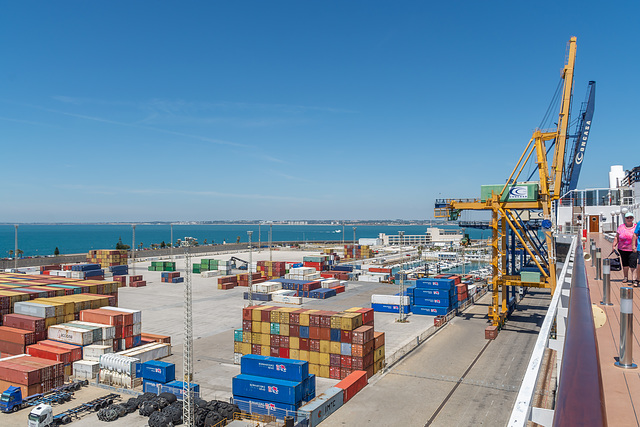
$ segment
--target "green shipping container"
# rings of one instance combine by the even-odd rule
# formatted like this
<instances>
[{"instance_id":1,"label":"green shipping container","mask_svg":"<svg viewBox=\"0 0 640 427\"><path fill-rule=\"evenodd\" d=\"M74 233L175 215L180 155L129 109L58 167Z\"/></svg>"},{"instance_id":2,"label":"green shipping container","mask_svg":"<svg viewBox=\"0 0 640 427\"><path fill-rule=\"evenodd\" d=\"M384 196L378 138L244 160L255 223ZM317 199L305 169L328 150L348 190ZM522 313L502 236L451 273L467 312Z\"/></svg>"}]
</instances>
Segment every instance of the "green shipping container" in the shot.
<instances>
[{"instance_id":1,"label":"green shipping container","mask_svg":"<svg viewBox=\"0 0 640 427\"><path fill-rule=\"evenodd\" d=\"M501 201L538 201L539 183L517 183L506 188L502 196ZM484 202L491 198L492 190L495 194L499 194L504 185L481 185L481 201Z\"/></svg>"},{"instance_id":2,"label":"green shipping container","mask_svg":"<svg viewBox=\"0 0 640 427\"><path fill-rule=\"evenodd\" d=\"M270 331L271 335L279 335L280 333L280 323L270 323Z\"/></svg>"},{"instance_id":3,"label":"green shipping container","mask_svg":"<svg viewBox=\"0 0 640 427\"><path fill-rule=\"evenodd\" d=\"M196 264L193 264L192 272L195 273L200 273L201 271L201 269L200 264L194 263Z\"/></svg>"},{"instance_id":4,"label":"green shipping container","mask_svg":"<svg viewBox=\"0 0 640 427\"><path fill-rule=\"evenodd\" d=\"M237 342L242 342L243 338L243 329L235 329L234 332L234 341Z\"/></svg>"}]
</instances>

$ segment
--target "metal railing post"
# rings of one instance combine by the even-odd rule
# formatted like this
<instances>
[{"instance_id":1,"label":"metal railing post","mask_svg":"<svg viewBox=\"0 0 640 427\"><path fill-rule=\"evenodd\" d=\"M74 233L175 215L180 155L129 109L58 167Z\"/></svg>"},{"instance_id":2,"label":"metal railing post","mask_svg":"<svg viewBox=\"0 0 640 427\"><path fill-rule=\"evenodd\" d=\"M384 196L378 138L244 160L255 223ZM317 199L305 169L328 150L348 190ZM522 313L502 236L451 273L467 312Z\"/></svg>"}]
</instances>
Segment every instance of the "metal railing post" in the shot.
<instances>
[{"instance_id":1,"label":"metal railing post","mask_svg":"<svg viewBox=\"0 0 640 427\"><path fill-rule=\"evenodd\" d=\"M627 369L637 368L637 365L633 363L633 306L633 288L629 287L620 287L620 351L619 358L615 365L616 366Z\"/></svg>"},{"instance_id":2,"label":"metal railing post","mask_svg":"<svg viewBox=\"0 0 640 427\"><path fill-rule=\"evenodd\" d=\"M591 259L591 267L595 267L595 257L596 247L595 243L593 239L591 239L590 251Z\"/></svg>"},{"instance_id":3,"label":"metal railing post","mask_svg":"<svg viewBox=\"0 0 640 427\"><path fill-rule=\"evenodd\" d=\"M602 273L603 289L603 299L600 304L609 306L613 305L610 298L610 261L607 257L603 261Z\"/></svg>"},{"instance_id":4,"label":"metal railing post","mask_svg":"<svg viewBox=\"0 0 640 427\"><path fill-rule=\"evenodd\" d=\"M602 265L601 260L601 249L597 247L595 256L596 258L596 280L601 280Z\"/></svg>"}]
</instances>

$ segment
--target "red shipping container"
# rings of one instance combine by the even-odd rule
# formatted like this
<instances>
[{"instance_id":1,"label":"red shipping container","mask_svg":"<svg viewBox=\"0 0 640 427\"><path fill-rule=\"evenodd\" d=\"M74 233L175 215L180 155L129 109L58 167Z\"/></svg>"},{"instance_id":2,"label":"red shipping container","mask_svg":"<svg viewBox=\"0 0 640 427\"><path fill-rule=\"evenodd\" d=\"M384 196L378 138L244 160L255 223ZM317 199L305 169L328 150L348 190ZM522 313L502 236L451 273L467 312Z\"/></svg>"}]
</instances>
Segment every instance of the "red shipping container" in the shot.
<instances>
[{"instance_id":1,"label":"red shipping container","mask_svg":"<svg viewBox=\"0 0 640 427\"><path fill-rule=\"evenodd\" d=\"M289 336L292 337L299 337L299 328L301 328L297 325L291 325L290 323L289 330Z\"/></svg>"},{"instance_id":2,"label":"red shipping container","mask_svg":"<svg viewBox=\"0 0 640 427\"><path fill-rule=\"evenodd\" d=\"M374 310L371 308L361 308L356 311L358 313L362 313L363 324L366 324L374 321Z\"/></svg>"},{"instance_id":3,"label":"red shipping container","mask_svg":"<svg viewBox=\"0 0 640 427\"><path fill-rule=\"evenodd\" d=\"M345 292L345 287L343 286L337 286L332 288L335 289L336 293L337 294Z\"/></svg>"},{"instance_id":4,"label":"red shipping container","mask_svg":"<svg viewBox=\"0 0 640 427\"><path fill-rule=\"evenodd\" d=\"M361 358L364 354L364 346L362 345L356 344L352 344L351 348L351 352L352 356L356 356Z\"/></svg>"},{"instance_id":5,"label":"red shipping container","mask_svg":"<svg viewBox=\"0 0 640 427\"><path fill-rule=\"evenodd\" d=\"M352 364L352 360L351 356L349 356L341 355L341 362L340 366L343 368L347 368L351 369Z\"/></svg>"},{"instance_id":6,"label":"red shipping container","mask_svg":"<svg viewBox=\"0 0 640 427\"><path fill-rule=\"evenodd\" d=\"M271 347L279 347L280 345L280 336L278 335L270 335L270 343Z\"/></svg>"},{"instance_id":7,"label":"red shipping container","mask_svg":"<svg viewBox=\"0 0 640 427\"><path fill-rule=\"evenodd\" d=\"M3 341L0 341L0 352L3 356L25 354L25 345L21 344Z\"/></svg>"},{"instance_id":8,"label":"red shipping container","mask_svg":"<svg viewBox=\"0 0 640 427\"><path fill-rule=\"evenodd\" d=\"M309 351L319 352L320 350L320 340L310 339L309 340Z\"/></svg>"},{"instance_id":9,"label":"red shipping container","mask_svg":"<svg viewBox=\"0 0 640 427\"><path fill-rule=\"evenodd\" d=\"M243 320L242 325L242 327L243 331L250 332L252 331L252 321L250 320Z\"/></svg>"},{"instance_id":10,"label":"red shipping container","mask_svg":"<svg viewBox=\"0 0 640 427\"><path fill-rule=\"evenodd\" d=\"M297 310L290 313L290 317L289 321L290 327L293 325L299 325L300 319L300 314L307 310L300 309L302 310Z\"/></svg>"},{"instance_id":11,"label":"red shipping container","mask_svg":"<svg viewBox=\"0 0 640 427\"><path fill-rule=\"evenodd\" d=\"M123 313L110 310L98 309L94 309L90 310L84 310L80 311L80 320L82 321L105 324L118 327L123 325L124 320Z\"/></svg>"},{"instance_id":12,"label":"red shipping container","mask_svg":"<svg viewBox=\"0 0 640 427\"><path fill-rule=\"evenodd\" d=\"M352 373L352 370L348 368L341 368L341 372L340 379L345 379L346 377Z\"/></svg>"},{"instance_id":13,"label":"red shipping container","mask_svg":"<svg viewBox=\"0 0 640 427\"><path fill-rule=\"evenodd\" d=\"M341 338L340 342L343 343L352 343L353 338L353 334L352 331L342 330L341 331Z\"/></svg>"},{"instance_id":14,"label":"red shipping container","mask_svg":"<svg viewBox=\"0 0 640 427\"><path fill-rule=\"evenodd\" d=\"M261 347L263 346L256 344L252 344L251 349L251 354L257 355L261 355Z\"/></svg>"},{"instance_id":15,"label":"red shipping container","mask_svg":"<svg viewBox=\"0 0 640 427\"><path fill-rule=\"evenodd\" d=\"M150 340L155 342L171 344L171 337L169 336L159 335L147 333L141 333L142 339Z\"/></svg>"},{"instance_id":16,"label":"red shipping container","mask_svg":"<svg viewBox=\"0 0 640 427\"><path fill-rule=\"evenodd\" d=\"M128 336L124 338L125 342L125 349L128 349L133 348L133 336Z\"/></svg>"},{"instance_id":17,"label":"red shipping container","mask_svg":"<svg viewBox=\"0 0 640 427\"><path fill-rule=\"evenodd\" d=\"M9 382L14 384L27 385L39 384L42 380L41 373L41 369L37 367L27 366L12 362L15 359L11 359L7 361L0 362L0 380Z\"/></svg>"},{"instance_id":18,"label":"red shipping container","mask_svg":"<svg viewBox=\"0 0 640 427\"><path fill-rule=\"evenodd\" d=\"M287 336L280 336L280 347L283 348L289 348L289 337Z\"/></svg>"},{"instance_id":19,"label":"red shipping container","mask_svg":"<svg viewBox=\"0 0 640 427\"><path fill-rule=\"evenodd\" d=\"M353 331L353 337L352 344L364 344L372 340L373 340L373 334L374 330L372 326L361 326Z\"/></svg>"},{"instance_id":20,"label":"red shipping container","mask_svg":"<svg viewBox=\"0 0 640 427\"><path fill-rule=\"evenodd\" d=\"M337 312L331 311L324 311L320 313L320 327L323 328L331 328L331 317L338 313Z\"/></svg>"},{"instance_id":21,"label":"red shipping container","mask_svg":"<svg viewBox=\"0 0 640 427\"><path fill-rule=\"evenodd\" d=\"M320 327L320 314L316 313L314 314L310 314L309 317L309 323L310 331L312 327Z\"/></svg>"},{"instance_id":22,"label":"red shipping container","mask_svg":"<svg viewBox=\"0 0 640 427\"><path fill-rule=\"evenodd\" d=\"M25 345L30 345L35 343L35 339L34 332L28 330L15 328L7 326L0 326L0 340Z\"/></svg>"},{"instance_id":23,"label":"red shipping container","mask_svg":"<svg viewBox=\"0 0 640 427\"><path fill-rule=\"evenodd\" d=\"M337 354L330 354L330 366L339 368L341 363L341 355Z\"/></svg>"},{"instance_id":24,"label":"red shipping container","mask_svg":"<svg viewBox=\"0 0 640 427\"><path fill-rule=\"evenodd\" d=\"M269 307L262 310L260 310L261 316L261 321L264 322L271 322L271 311L275 310L277 308L275 307Z\"/></svg>"},{"instance_id":25,"label":"red shipping container","mask_svg":"<svg viewBox=\"0 0 640 427\"><path fill-rule=\"evenodd\" d=\"M279 357L288 359L290 356L290 352L289 348L280 347L279 350Z\"/></svg>"},{"instance_id":26,"label":"red shipping container","mask_svg":"<svg viewBox=\"0 0 640 427\"><path fill-rule=\"evenodd\" d=\"M58 348L70 351L71 353L71 364L75 361L82 360L83 356L83 351L81 346L74 345L53 340L45 340L38 342L38 345Z\"/></svg>"},{"instance_id":27,"label":"red shipping container","mask_svg":"<svg viewBox=\"0 0 640 427\"><path fill-rule=\"evenodd\" d=\"M299 344L300 350L302 350L309 351L310 347L309 339L305 338L300 338L299 340Z\"/></svg>"},{"instance_id":28,"label":"red shipping container","mask_svg":"<svg viewBox=\"0 0 640 427\"><path fill-rule=\"evenodd\" d=\"M326 327L321 327L320 330L320 340L325 340L330 341L331 339L331 329Z\"/></svg>"},{"instance_id":29,"label":"red shipping container","mask_svg":"<svg viewBox=\"0 0 640 427\"><path fill-rule=\"evenodd\" d=\"M318 340L321 339L320 336L320 327L314 326L310 326L309 329L309 338L314 340Z\"/></svg>"},{"instance_id":30,"label":"red shipping container","mask_svg":"<svg viewBox=\"0 0 640 427\"><path fill-rule=\"evenodd\" d=\"M340 379L341 377L341 368L338 366L330 366L329 371L329 377L332 379Z\"/></svg>"},{"instance_id":31,"label":"red shipping container","mask_svg":"<svg viewBox=\"0 0 640 427\"><path fill-rule=\"evenodd\" d=\"M270 356L273 357L280 357L279 354L279 347L270 347Z\"/></svg>"},{"instance_id":32,"label":"red shipping container","mask_svg":"<svg viewBox=\"0 0 640 427\"><path fill-rule=\"evenodd\" d=\"M352 372L341 381L334 386L343 389L344 393L343 394L344 399L343 403L347 402L368 384L367 377L367 372L362 370L356 370Z\"/></svg>"},{"instance_id":33,"label":"red shipping container","mask_svg":"<svg viewBox=\"0 0 640 427\"><path fill-rule=\"evenodd\" d=\"M36 344L34 345L27 346L27 354L37 357L41 358L60 362L66 365L72 363L71 358L71 351L65 349L54 347Z\"/></svg>"},{"instance_id":34,"label":"red shipping container","mask_svg":"<svg viewBox=\"0 0 640 427\"><path fill-rule=\"evenodd\" d=\"M0 380L0 389L5 390L12 386L20 387L23 397L42 393L43 391L41 383L30 385L23 385L9 382L9 381Z\"/></svg>"},{"instance_id":35,"label":"red shipping container","mask_svg":"<svg viewBox=\"0 0 640 427\"><path fill-rule=\"evenodd\" d=\"M374 332L374 349L376 349L384 345L385 343L385 336L384 332Z\"/></svg>"},{"instance_id":36,"label":"red shipping container","mask_svg":"<svg viewBox=\"0 0 640 427\"><path fill-rule=\"evenodd\" d=\"M253 310L258 306L251 306L243 308L243 320L252 321L252 316Z\"/></svg>"},{"instance_id":37,"label":"red shipping container","mask_svg":"<svg viewBox=\"0 0 640 427\"><path fill-rule=\"evenodd\" d=\"M2 325L6 326L36 332L41 332L46 330L45 323L45 319L32 316L17 314L5 314Z\"/></svg>"},{"instance_id":38,"label":"red shipping container","mask_svg":"<svg viewBox=\"0 0 640 427\"><path fill-rule=\"evenodd\" d=\"M373 377L374 373L374 365L370 366L365 370L367 374L367 379L369 379Z\"/></svg>"}]
</instances>

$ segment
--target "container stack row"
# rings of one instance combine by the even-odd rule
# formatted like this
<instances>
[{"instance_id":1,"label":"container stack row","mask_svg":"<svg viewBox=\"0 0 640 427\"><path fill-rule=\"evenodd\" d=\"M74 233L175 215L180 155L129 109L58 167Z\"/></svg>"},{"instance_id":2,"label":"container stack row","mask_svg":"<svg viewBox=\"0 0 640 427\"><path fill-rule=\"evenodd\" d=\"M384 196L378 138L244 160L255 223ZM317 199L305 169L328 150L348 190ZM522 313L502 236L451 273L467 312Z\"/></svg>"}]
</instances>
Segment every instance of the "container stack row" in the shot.
<instances>
[{"instance_id":1,"label":"container stack row","mask_svg":"<svg viewBox=\"0 0 640 427\"><path fill-rule=\"evenodd\" d=\"M64 372L62 363L31 356L24 354L23 354L0 359L0 390L6 390L9 386L13 385L21 388L22 396L25 397L40 393L44 393L56 388L61 387L64 383Z\"/></svg>"},{"instance_id":2,"label":"container stack row","mask_svg":"<svg viewBox=\"0 0 640 427\"><path fill-rule=\"evenodd\" d=\"M374 313L372 308L352 308L342 312L325 311L267 306L251 306L243 309L243 327L234 332L234 360L238 361L242 355L251 354L309 361L310 372L318 376L342 380L354 370L365 370L370 377L384 367L384 333L374 331Z\"/></svg>"},{"instance_id":3,"label":"container stack row","mask_svg":"<svg viewBox=\"0 0 640 427\"><path fill-rule=\"evenodd\" d=\"M107 250L92 250L88 252L86 261L89 263L100 264L102 268L106 268L112 266L127 265L128 261L128 255L127 250L114 250L111 249Z\"/></svg>"},{"instance_id":4,"label":"container stack row","mask_svg":"<svg viewBox=\"0 0 640 427\"><path fill-rule=\"evenodd\" d=\"M148 271L174 272L176 271L176 264L175 262L165 261L152 261L150 266L148 267Z\"/></svg>"},{"instance_id":5,"label":"container stack row","mask_svg":"<svg viewBox=\"0 0 640 427\"><path fill-rule=\"evenodd\" d=\"M303 403L315 399L316 389L315 375L310 372L310 362L284 358L249 355L242 356L241 363L241 373L233 378L232 383L233 401L242 411L255 414L273 415L281 419L288 415L295 417L297 411Z\"/></svg>"},{"instance_id":6,"label":"container stack row","mask_svg":"<svg viewBox=\"0 0 640 427\"><path fill-rule=\"evenodd\" d=\"M201 259L201 263L194 263L192 273L201 273L207 271L218 271L222 274L226 274L232 269L231 261L226 261L214 259Z\"/></svg>"},{"instance_id":7,"label":"container stack row","mask_svg":"<svg viewBox=\"0 0 640 427\"><path fill-rule=\"evenodd\" d=\"M285 262L279 261L257 261L257 271L265 278L269 279L281 277L287 274L287 267Z\"/></svg>"},{"instance_id":8,"label":"container stack row","mask_svg":"<svg viewBox=\"0 0 640 427\"><path fill-rule=\"evenodd\" d=\"M344 257L346 260L353 259L362 259L371 258L375 255L368 245L358 245L348 244L344 246Z\"/></svg>"},{"instance_id":9,"label":"container stack row","mask_svg":"<svg viewBox=\"0 0 640 427\"><path fill-rule=\"evenodd\" d=\"M184 282L184 278L180 277L180 273L178 272L162 272L161 275L161 282L166 283L180 283Z\"/></svg>"}]
</instances>

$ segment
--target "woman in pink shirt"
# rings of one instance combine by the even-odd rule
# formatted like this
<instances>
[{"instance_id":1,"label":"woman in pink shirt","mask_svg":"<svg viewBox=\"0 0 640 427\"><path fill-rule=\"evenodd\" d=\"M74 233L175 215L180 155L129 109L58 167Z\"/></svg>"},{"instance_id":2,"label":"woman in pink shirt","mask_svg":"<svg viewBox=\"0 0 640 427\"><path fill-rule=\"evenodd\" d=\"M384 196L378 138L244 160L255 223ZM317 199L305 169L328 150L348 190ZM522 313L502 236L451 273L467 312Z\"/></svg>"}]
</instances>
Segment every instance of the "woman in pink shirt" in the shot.
<instances>
[{"instance_id":1,"label":"woman in pink shirt","mask_svg":"<svg viewBox=\"0 0 640 427\"><path fill-rule=\"evenodd\" d=\"M634 218L633 213L629 212L625 214L625 222L618 227L613 243L613 248L619 251L624 276L623 283L628 283L629 268L631 272L632 283L637 287L638 281L633 279L637 264L638 259L637 254L637 235L634 233L635 229Z\"/></svg>"}]
</instances>

